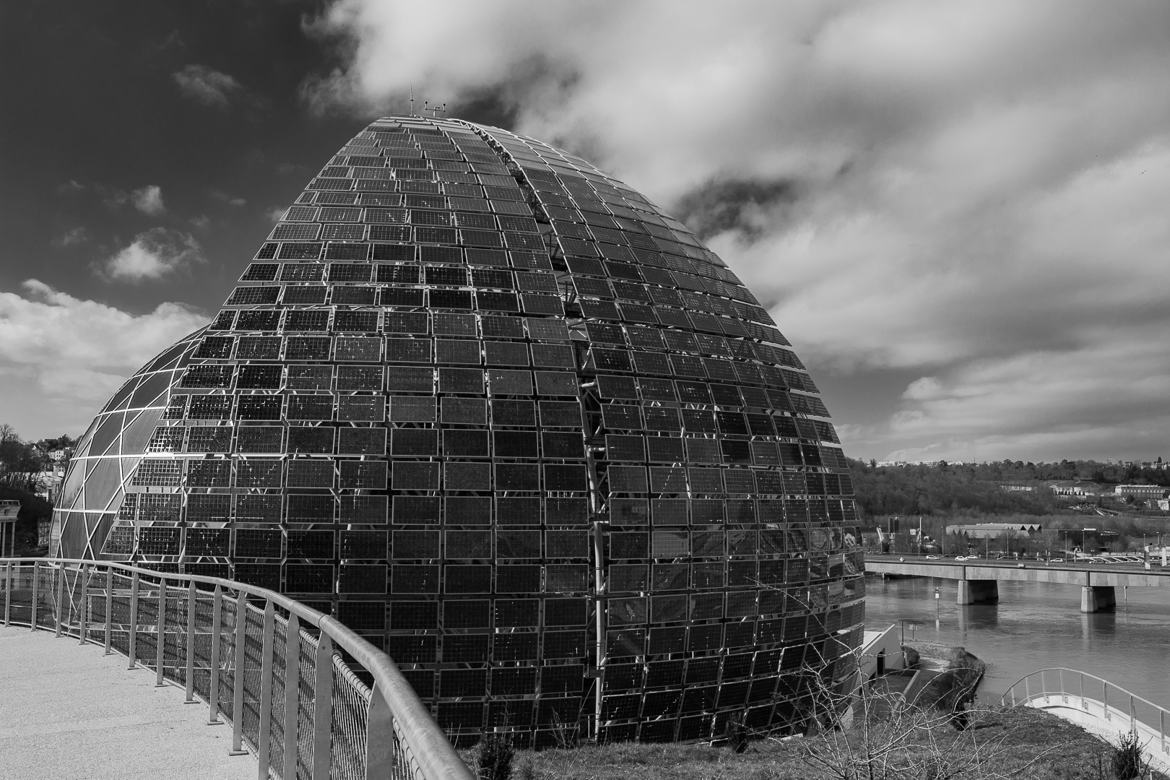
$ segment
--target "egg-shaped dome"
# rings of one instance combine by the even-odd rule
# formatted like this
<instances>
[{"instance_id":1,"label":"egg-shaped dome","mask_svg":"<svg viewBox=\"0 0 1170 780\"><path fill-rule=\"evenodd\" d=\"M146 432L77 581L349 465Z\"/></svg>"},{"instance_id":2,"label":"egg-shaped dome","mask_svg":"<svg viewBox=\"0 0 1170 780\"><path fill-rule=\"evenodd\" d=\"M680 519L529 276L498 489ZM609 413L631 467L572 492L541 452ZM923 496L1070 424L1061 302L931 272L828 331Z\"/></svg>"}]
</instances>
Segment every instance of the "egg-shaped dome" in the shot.
<instances>
[{"instance_id":1,"label":"egg-shaped dome","mask_svg":"<svg viewBox=\"0 0 1170 780\"><path fill-rule=\"evenodd\" d=\"M251 582L284 592L329 612L391 654L450 735L475 739L488 728L506 728L522 743L553 745L569 736L666 741L720 736L732 716L755 728L800 727L817 666L859 645L862 618L862 557L848 528L856 517L845 459L816 387L771 318L725 264L676 220L592 165L536 140L460 121L411 117L378 119L340 149L273 228L208 328L167 352L168 367L135 375L132 404L160 376L142 415L124 412L121 392L95 422L69 475L55 550L66 556L103 555ZM117 461L116 481L102 459Z\"/></svg>"}]
</instances>

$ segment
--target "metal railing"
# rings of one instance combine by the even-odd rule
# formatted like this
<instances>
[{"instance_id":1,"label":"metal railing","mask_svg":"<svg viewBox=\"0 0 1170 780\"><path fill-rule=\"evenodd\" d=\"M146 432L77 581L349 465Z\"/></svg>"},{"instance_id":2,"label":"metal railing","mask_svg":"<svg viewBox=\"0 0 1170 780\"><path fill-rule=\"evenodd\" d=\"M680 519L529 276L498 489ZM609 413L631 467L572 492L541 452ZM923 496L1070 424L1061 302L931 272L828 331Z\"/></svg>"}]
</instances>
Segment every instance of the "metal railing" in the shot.
<instances>
[{"instance_id":1,"label":"metal railing","mask_svg":"<svg viewBox=\"0 0 1170 780\"><path fill-rule=\"evenodd\" d=\"M1001 705L1029 704L1046 709L1076 711L1097 722L1103 730L1134 731L1151 746L1156 743L1157 751L1153 756L1164 763L1170 759L1170 741L1167 734L1170 713L1167 709L1095 675L1072 669L1055 667L1037 670L1015 681L1001 697Z\"/></svg>"},{"instance_id":2,"label":"metal railing","mask_svg":"<svg viewBox=\"0 0 1170 780\"><path fill-rule=\"evenodd\" d=\"M334 619L276 592L220 578L166 573L110 562L57 559L0 558L0 586L3 590L2 623L54 631L126 656L130 667L143 666L156 672L156 685L173 683L184 687L187 703L202 699L210 708L210 724L229 722L232 728L232 753L248 749L258 757L258 778L469 780L473 777L390 657Z\"/></svg>"}]
</instances>

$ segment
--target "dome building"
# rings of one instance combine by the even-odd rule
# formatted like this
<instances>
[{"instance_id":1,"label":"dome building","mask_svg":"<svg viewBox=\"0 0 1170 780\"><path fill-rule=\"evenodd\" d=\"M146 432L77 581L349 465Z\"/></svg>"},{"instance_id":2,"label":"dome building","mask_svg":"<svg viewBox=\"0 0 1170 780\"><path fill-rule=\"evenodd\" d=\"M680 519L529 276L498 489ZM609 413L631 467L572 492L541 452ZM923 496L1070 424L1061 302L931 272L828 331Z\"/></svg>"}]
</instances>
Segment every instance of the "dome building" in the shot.
<instances>
[{"instance_id":1,"label":"dome building","mask_svg":"<svg viewBox=\"0 0 1170 780\"><path fill-rule=\"evenodd\" d=\"M834 660L859 645L862 630L863 560L847 532L856 519L846 461L815 384L767 313L730 270L678 221L585 161L530 138L457 120L412 117L375 120L332 157L261 244L212 323L162 353L118 391L81 440L53 519L54 554L133 561L159 568L226 577L278 590L332 614L392 656L450 735L475 739L488 728L510 729L521 744L551 745L570 737L671 741L721 736L730 717L756 728L801 728L820 665L843 676Z\"/></svg>"}]
</instances>

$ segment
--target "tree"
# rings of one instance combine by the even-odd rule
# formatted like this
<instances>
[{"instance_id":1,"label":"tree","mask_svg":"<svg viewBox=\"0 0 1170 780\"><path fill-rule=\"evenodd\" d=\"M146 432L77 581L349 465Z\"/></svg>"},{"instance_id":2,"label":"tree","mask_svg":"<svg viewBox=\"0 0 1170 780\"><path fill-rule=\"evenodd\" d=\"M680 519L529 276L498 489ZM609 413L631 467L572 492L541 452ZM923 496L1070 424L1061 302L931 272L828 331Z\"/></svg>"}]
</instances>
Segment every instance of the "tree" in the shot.
<instances>
[{"instance_id":1,"label":"tree","mask_svg":"<svg viewBox=\"0 0 1170 780\"><path fill-rule=\"evenodd\" d=\"M862 680L856 656L848 654L834 663L857 663L852 685L836 686L824 668L807 667L801 671L805 679L812 681L812 690L807 699L809 721L815 733L800 743L800 758L815 775L847 780L949 780L966 777L995 779L1026 776L1046 756L1064 747L1058 744L1016 765L1006 760L1005 735L984 737L980 727L997 718L1000 713L969 708L974 698L973 675L958 675L940 684L928 700L921 696L910 702L884 677Z\"/></svg>"}]
</instances>

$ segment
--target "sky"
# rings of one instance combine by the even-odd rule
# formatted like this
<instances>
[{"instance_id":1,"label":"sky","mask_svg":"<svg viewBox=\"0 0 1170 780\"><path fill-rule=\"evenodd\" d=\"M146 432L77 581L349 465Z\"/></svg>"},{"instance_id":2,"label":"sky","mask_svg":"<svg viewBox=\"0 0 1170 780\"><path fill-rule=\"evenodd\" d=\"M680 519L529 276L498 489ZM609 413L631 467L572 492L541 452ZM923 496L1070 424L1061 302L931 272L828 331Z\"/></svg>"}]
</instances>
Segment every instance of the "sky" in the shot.
<instances>
[{"instance_id":1,"label":"sky","mask_svg":"<svg viewBox=\"0 0 1170 780\"><path fill-rule=\"evenodd\" d=\"M820 387L848 455L869 460L1143 460L1170 455L1170 6L1159 0L1107 3L1076 0L875 0L868 2L616 0L317 0L211 0L158 3L31 0L0 5L0 238L0 418L26 439L81 433L111 393L156 352L201 325L217 310L275 219L331 154L373 117L407 113L410 91L455 116L528 134L583 155L688 223L761 299Z\"/></svg>"}]
</instances>

